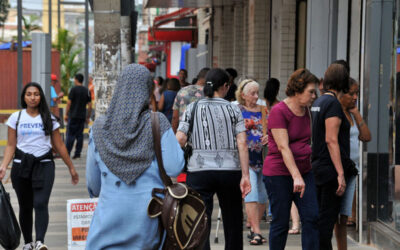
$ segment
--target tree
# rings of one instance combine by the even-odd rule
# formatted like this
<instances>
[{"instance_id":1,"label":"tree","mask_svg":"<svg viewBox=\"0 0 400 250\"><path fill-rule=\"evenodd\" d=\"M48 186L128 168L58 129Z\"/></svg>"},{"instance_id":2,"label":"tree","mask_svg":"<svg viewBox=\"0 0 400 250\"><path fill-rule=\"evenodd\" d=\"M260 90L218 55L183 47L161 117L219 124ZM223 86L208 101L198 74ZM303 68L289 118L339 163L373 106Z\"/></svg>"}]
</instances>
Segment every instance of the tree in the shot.
<instances>
[{"instance_id":1,"label":"tree","mask_svg":"<svg viewBox=\"0 0 400 250\"><path fill-rule=\"evenodd\" d=\"M10 6L8 2L8 0L0 0L0 27L2 27L2 39L4 36L4 23L6 22L8 15Z\"/></svg>"},{"instance_id":2,"label":"tree","mask_svg":"<svg viewBox=\"0 0 400 250\"><path fill-rule=\"evenodd\" d=\"M35 15L29 15L28 18L22 16L23 28L22 33L23 31L23 39L24 41L28 41L31 40L31 32L37 30L41 30L41 27L38 25L34 24L38 19L39 21L39 17Z\"/></svg>"},{"instance_id":3,"label":"tree","mask_svg":"<svg viewBox=\"0 0 400 250\"><path fill-rule=\"evenodd\" d=\"M61 88L64 93L68 93L68 91L72 85L72 79L84 66L84 62L77 56L84 50L81 48L75 48L76 40L76 36L70 34L68 30L64 29L60 29L58 32L57 39L55 46L60 52L61 79Z\"/></svg>"}]
</instances>

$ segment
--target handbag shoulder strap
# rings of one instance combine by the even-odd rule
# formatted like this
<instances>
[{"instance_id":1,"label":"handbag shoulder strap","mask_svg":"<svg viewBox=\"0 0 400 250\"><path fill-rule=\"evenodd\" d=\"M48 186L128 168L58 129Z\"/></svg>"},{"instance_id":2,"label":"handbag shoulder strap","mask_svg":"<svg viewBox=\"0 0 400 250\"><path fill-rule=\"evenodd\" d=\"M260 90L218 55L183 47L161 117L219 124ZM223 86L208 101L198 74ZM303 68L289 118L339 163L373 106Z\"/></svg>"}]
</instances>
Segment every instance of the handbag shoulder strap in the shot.
<instances>
[{"instance_id":1,"label":"handbag shoulder strap","mask_svg":"<svg viewBox=\"0 0 400 250\"><path fill-rule=\"evenodd\" d=\"M20 110L18 116L16 123L16 137L18 136L18 132L17 131L18 131L18 127L21 115L22 111L23 110Z\"/></svg>"},{"instance_id":2,"label":"handbag shoulder strap","mask_svg":"<svg viewBox=\"0 0 400 250\"><path fill-rule=\"evenodd\" d=\"M264 137L267 133L266 115L266 110L265 112L266 106L260 105L260 107L262 115L262 123L263 135Z\"/></svg>"},{"instance_id":3,"label":"handbag shoulder strap","mask_svg":"<svg viewBox=\"0 0 400 250\"><path fill-rule=\"evenodd\" d=\"M196 114L197 105L199 100L195 101L195 102L193 106L193 109L191 111L191 117L189 125L189 133L191 134L193 129L194 119L194 117Z\"/></svg>"},{"instance_id":4,"label":"handbag shoulder strap","mask_svg":"<svg viewBox=\"0 0 400 250\"><path fill-rule=\"evenodd\" d=\"M155 112L151 112L151 118L153 137L154 147L158 165L160 176L163 182L166 187L172 185L172 181L171 179L166 173L163 163L161 149L161 140L160 131L159 118L158 113Z\"/></svg>"}]
</instances>

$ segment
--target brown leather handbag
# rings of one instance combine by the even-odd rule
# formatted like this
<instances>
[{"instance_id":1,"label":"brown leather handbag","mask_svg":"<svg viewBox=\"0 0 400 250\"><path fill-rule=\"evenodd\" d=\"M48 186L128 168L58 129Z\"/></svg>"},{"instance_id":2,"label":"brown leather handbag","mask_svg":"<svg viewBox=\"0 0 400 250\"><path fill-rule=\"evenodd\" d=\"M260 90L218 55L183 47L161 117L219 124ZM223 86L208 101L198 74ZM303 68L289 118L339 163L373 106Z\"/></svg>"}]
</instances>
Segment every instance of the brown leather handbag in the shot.
<instances>
[{"instance_id":1,"label":"brown leather handbag","mask_svg":"<svg viewBox=\"0 0 400 250\"><path fill-rule=\"evenodd\" d=\"M161 150L160 136L159 119L158 114L153 112L151 116L152 120L152 127L155 151L161 178L166 188L162 189L154 188L152 192L152 199L148 206L148 214L150 218L159 218L161 227L166 230L166 236L161 249L167 250L184 249L202 249L206 239L209 235L208 220L205 205L200 195L194 190L182 183L173 183L170 177L166 173L163 164Z\"/></svg>"}]
</instances>

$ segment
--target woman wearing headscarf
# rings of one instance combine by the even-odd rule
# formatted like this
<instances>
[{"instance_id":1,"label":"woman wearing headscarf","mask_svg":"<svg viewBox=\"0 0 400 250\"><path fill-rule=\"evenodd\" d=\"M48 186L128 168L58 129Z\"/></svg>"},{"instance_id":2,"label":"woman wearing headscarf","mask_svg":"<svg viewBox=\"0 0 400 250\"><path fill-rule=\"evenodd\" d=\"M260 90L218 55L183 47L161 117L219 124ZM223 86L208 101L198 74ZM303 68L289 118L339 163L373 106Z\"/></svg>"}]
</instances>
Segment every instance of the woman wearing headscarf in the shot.
<instances>
[{"instance_id":1,"label":"woman wearing headscarf","mask_svg":"<svg viewBox=\"0 0 400 250\"><path fill-rule=\"evenodd\" d=\"M95 121L90 136L87 157L87 186L91 197L100 197L92 220L87 240L86 249L155 249L159 246L160 234L158 227L158 219L151 219L147 214L147 206L150 200L153 188L162 188L163 184L160 176L154 149L151 122L151 112L149 108L149 99L152 83L149 71L144 67L137 64L131 64L124 69L120 76L109 107L105 116L100 117ZM177 176L183 168L184 164L183 153L178 143L167 119L163 114L159 113L160 122L161 146L164 166L168 176Z\"/></svg>"}]
</instances>

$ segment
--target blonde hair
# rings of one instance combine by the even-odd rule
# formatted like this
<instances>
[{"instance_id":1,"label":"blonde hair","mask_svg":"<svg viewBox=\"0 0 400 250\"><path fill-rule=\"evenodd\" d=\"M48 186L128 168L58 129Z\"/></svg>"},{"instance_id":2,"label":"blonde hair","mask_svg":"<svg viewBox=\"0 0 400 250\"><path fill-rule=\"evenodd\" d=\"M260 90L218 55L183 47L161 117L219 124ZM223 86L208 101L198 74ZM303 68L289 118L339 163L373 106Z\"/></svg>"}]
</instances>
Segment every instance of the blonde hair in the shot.
<instances>
[{"instance_id":1,"label":"blonde hair","mask_svg":"<svg viewBox=\"0 0 400 250\"><path fill-rule=\"evenodd\" d=\"M246 94L250 86L255 86L259 88L259 85L255 80L251 79L245 79L241 81L235 93L236 99L237 100L239 104L244 105L245 103L244 99L242 97L242 93Z\"/></svg>"}]
</instances>

